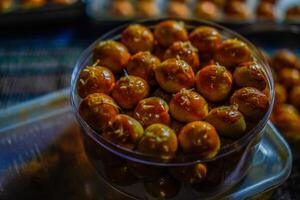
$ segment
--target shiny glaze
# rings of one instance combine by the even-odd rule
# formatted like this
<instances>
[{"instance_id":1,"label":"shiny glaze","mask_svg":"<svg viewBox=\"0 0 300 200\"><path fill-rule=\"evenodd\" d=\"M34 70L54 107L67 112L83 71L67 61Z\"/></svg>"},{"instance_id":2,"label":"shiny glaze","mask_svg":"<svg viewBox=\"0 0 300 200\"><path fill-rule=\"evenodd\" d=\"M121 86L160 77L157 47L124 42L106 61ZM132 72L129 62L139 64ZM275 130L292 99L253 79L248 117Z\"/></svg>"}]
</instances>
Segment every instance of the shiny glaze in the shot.
<instances>
[{"instance_id":1,"label":"shiny glaze","mask_svg":"<svg viewBox=\"0 0 300 200\"><path fill-rule=\"evenodd\" d=\"M193 91L183 89L179 92L174 95L171 100L169 104L170 108L170 112L173 118L181 122L190 122L204 119L208 113L208 105L205 99L199 94Z\"/></svg>"},{"instance_id":2,"label":"shiny glaze","mask_svg":"<svg viewBox=\"0 0 300 200\"><path fill-rule=\"evenodd\" d=\"M233 65L237 65L243 62L251 61L252 60L251 56L251 52L247 44L237 39L228 39L224 41L223 42L221 46L220 46L216 52L215 57L218 62L226 67L232 66Z\"/></svg>"},{"instance_id":3,"label":"shiny glaze","mask_svg":"<svg viewBox=\"0 0 300 200\"><path fill-rule=\"evenodd\" d=\"M247 119L251 121L257 121L263 117L267 110L269 106L269 100L267 96L265 94L258 90L254 88L249 87L245 87L235 91L230 100L231 104L233 105L237 105L239 110L246 118Z\"/></svg>"},{"instance_id":4,"label":"shiny glaze","mask_svg":"<svg viewBox=\"0 0 300 200\"><path fill-rule=\"evenodd\" d=\"M164 60L171 58L175 58L178 57L183 60L191 66L195 73L200 67L200 60L198 54L198 50L189 42L183 42L179 41L174 43L167 49L167 50L164 55Z\"/></svg>"},{"instance_id":5,"label":"shiny glaze","mask_svg":"<svg viewBox=\"0 0 300 200\"><path fill-rule=\"evenodd\" d=\"M206 26L200 26L198 27L190 33L189 38L193 46L195 46L198 50L201 57L204 54L213 54L222 42L221 34L214 28Z\"/></svg>"},{"instance_id":6,"label":"shiny glaze","mask_svg":"<svg viewBox=\"0 0 300 200\"><path fill-rule=\"evenodd\" d=\"M107 68L99 66L89 66L84 69L81 72L78 79L77 88L78 95L82 98L83 98L90 94L95 93L102 93L109 94L115 84L115 78L112 72Z\"/></svg>"},{"instance_id":7,"label":"shiny glaze","mask_svg":"<svg viewBox=\"0 0 300 200\"><path fill-rule=\"evenodd\" d=\"M233 83L233 79L231 73L225 67L218 65L210 65L203 68L197 73L196 80L196 85L197 91L201 94L207 99L213 102L217 102L225 100L228 96L232 88Z\"/></svg>"},{"instance_id":8,"label":"shiny glaze","mask_svg":"<svg viewBox=\"0 0 300 200\"><path fill-rule=\"evenodd\" d=\"M135 147L139 140L142 136L144 132L142 125L136 120L128 115L120 114L115 117L115 118L108 126L103 132L103 137L115 144L126 148L131 149L135 148Z\"/></svg>"},{"instance_id":9,"label":"shiny glaze","mask_svg":"<svg viewBox=\"0 0 300 200\"><path fill-rule=\"evenodd\" d=\"M141 25L135 24L131 25L130 25L122 32L121 37L121 42L128 48L131 53L137 53L141 51L152 51L154 46L154 37L151 31L146 27Z\"/></svg>"},{"instance_id":10,"label":"shiny glaze","mask_svg":"<svg viewBox=\"0 0 300 200\"><path fill-rule=\"evenodd\" d=\"M118 104L119 105L123 108L128 109L134 108L140 100L141 100L148 96L149 92L149 86L147 82L143 79L139 77L130 75L128 76L124 76L122 77L117 81L115 86L112 91L112 96Z\"/></svg>"},{"instance_id":11,"label":"shiny glaze","mask_svg":"<svg viewBox=\"0 0 300 200\"><path fill-rule=\"evenodd\" d=\"M79 109L79 113L81 116L92 128L100 133L115 117L118 113L119 113L117 104L116 104L112 98L105 94L101 93L94 93L85 97L80 104Z\"/></svg>"},{"instance_id":12,"label":"shiny glaze","mask_svg":"<svg viewBox=\"0 0 300 200\"><path fill-rule=\"evenodd\" d=\"M220 106L222 107L218 107L211 110L205 120L215 127L217 130L219 134L225 137L233 138L235 139L240 137L245 133L246 129L246 123L242 113L239 112L236 106Z\"/></svg>"},{"instance_id":13,"label":"shiny glaze","mask_svg":"<svg viewBox=\"0 0 300 200\"><path fill-rule=\"evenodd\" d=\"M156 97L152 97L141 100L136 107L133 115L135 119L136 119L145 127L155 123L160 123L168 125L170 122L170 117L168 113L169 109L168 105L165 101L160 98Z\"/></svg>"},{"instance_id":14,"label":"shiny glaze","mask_svg":"<svg viewBox=\"0 0 300 200\"><path fill-rule=\"evenodd\" d=\"M235 83L239 86L242 87L253 87L257 89L262 91L266 88L267 84L266 78L263 73L262 70L262 68L258 63L254 62L245 62L247 63L242 63L237 67L236 68L233 75Z\"/></svg>"},{"instance_id":15,"label":"shiny glaze","mask_svg":"<svg viewBox=\"0 0 300 200\"><path fill-rule=\"evenodd\" d=\"M159 43L161 45L166 48L173 44L174 42L179 41L187 41L188 39L188 33L184 26L183 22L179 22L171 20L167 20L160 23L155 27L154 34L156 39Z\"/></svg>"},{"instance_id":16,"label":"shiny glaze","mask_svg":"<svg viewBox=\"0 0 300 200\"><path fill-rule=\"evenodd\" d=\"M126 46L119 42L111 40L106 40L108 41L103 41L98 43L94 49L93 54L93 60L95 61L99 61L99 65L103 66L108 68L114 72L120 72L126 65L130 57L130 55Z\"/></svg>"},{"instance_id":17,"label":"shiny glaze","mask_svg":"<svg viewBox=\"0 0 300 200\"><path fill-rule=\"evenodd\" d=\"M151 125L146 128L144 134L140 140L139 144L138 145L138 151L145 154L145 155L156 156L162 159L167 160L173 158L176 153L178 146L177 137L173 130L167 126L163 124L156 123Z\"/></svg>"},{"instance_id":18,"label":"shiny glaze","mask_svg":"<svg viewBox=\"0 0 300 200\"><path fill-rule=\"evenodd\" d=\"M147 52L141 52L137 53L131 57L126 67L126 69L129 75L139 76L140 77L147 81L150 85L153 85L155 82L154 73L154 69L160 64L160 60L155 56L150 53L151 52L145 51Z\"/></svg>"},{"instance_id":19,"label":"shiny glaze","mask_svg":"<svg viewBox=\"0 0 300 200\"><path fill-rule=\"evenodd\" d=\"M184 152L184 153L189 154L197 155L201 158L207 159L212 158L217 154L220 148L220 140L218 134L215 129L212 125L206 122L202 121L196 121L189 123L183 127L179 134L179 143Z\"/></svg>"},{"instance_id":20,"label":"shiny glaze","mask_svg":"<svg viewBox=\"0 0 300 200\"><path fill-rule=\"evenodd\" d=\"M180 59L176 58L173 58L166 60L156 67L155 72L155 76L157 81L161 88L168 92L175 93L179 91L184 88L188 89L193 87L194 85L195 79L195 75L192 68L184 61Z\"/></svg>"}]
</instances>

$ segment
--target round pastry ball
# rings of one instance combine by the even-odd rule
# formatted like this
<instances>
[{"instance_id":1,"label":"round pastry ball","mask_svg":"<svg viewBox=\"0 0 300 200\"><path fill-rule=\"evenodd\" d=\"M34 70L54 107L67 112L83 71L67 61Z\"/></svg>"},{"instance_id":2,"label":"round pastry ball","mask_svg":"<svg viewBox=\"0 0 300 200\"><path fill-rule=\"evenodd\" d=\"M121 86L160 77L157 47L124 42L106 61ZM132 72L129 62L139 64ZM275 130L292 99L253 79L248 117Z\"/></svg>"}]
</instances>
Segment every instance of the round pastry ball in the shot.
<instances>
[{"instance_id":1,"label":"round pastry ball","mask_svg":"<svg viewBox=\"0 0 300 200\"><path fill-rule=\"evenodd\" d=\"M185 42L180 41L173 43L167 50L164 55L164 59L174 58L178 57L183 60L190 65L195 72L200 68L200 60L198 54L198 50L189 42Z\"/></svg>"},{"instance_id":2,"label":"round pastry ball","mask_svg":"<svg viewBox=\"0 0 300 200\"><path fill-rule=\"evenodd\" d=\"M159 8L158 7L157 2L154 0L140 0L137 2L136 11L138 16L144 18L151 18L159 16L160 12Z\"/></svg>"},{"instance_id":3,"label":"round pastry ball","mask_svg":"<svg viewBox=\"0 0 300 200\"><path fill-rule=\"evenodd\" d=\"M201 1L196 3L196 8L195 12L198 17L205 19L212 20L216 20L220 19L222 15L221 11L217 5L213 2L209 1Z\"/></svg>"},{"instance_id":4,"label":"round pastry ball","mask_svg":"<svg viewBox=\"0 0 300 200\"><path fill-rule=\"evenodd\" d=\"M128 109L134 108L136 106L138 102L148 96L149 92L149 86L147 82L143 79L139 77L130 75L121 77L118 81L117 81L115 86L112 91L112 96L118 104L119 105L123 108Z\"/></svg>"},{"instance_id":5,"label":"round pastry ball","mask_svg":"<svg viewBox=\"0 0 300 200\"><path fill-rule=\"evenodd\" d=\"M275 83L274 90L275 88L275 103L278 104L282 104L286 102L287 100L287 96L288 96L286 88L282 85L278 83Z\"/></svg>"},{"instance_id":6,"label":"round pastry ball","mask_svg":"<svg viewBox=\"0 0 300 200\"><path fill-rule=\"evenodd\" d=\"M134 111L133 116L136 119L145 127L147 127L152 124L159 123L166 124L167 126L170 122L170 117L168 111L169 111L169 107L167 103L162 99L157 97L151 97L144 99L139 102Z\"/></svg>"},{"instance_id":7,"label":"round pastry ball","mask_svg":"<svg viewBox=\"0 0 300 200\"><path fill-rule=\"evenodd\" d=\"M199 94L193 91L183 89L179 92L174 95L171 100L169 104L170 108L170 112L173 118L181 122L190 122L204 119L208 113L208 105L205 99Z\"/></svg>"},{"instance_id":8,"label":"round pastry ball","mask_svg":"<svg viewBox=\"0 0 300 200\"><path fill-rule=\"evenodd\" d=\"M215 127L218 132L221 136L237 139L243 136L246 130L246 123L242 113L239 112L236 106L222 106L213 109L210 111L205 120Z\"/></svg>"},{"instance_id":9,"label":"round pastry ball","mask_svg":"<svg viewBox=\"0 0 300 200\"><path fill-rule=\"evenodd\" d=\"M88 124L95 130L99 132L101 132L106 128L108 124L112 122L117 115L119 113L117 104L116 104L112 98L107 95L103 93L94 93L85 97L80 104L79 109L79 113L81 116L86 122Z\"/></svg>"},{"instance_id":10,"label":"round pastry ball","mask_svg":"<svg viewBox=\"0 0 300 200\"><path fill-rule=\"evenodd\" d=\"M77 89L78 95L82 98L83 98L90 94L95 93L102 93L109 94L115 84L115 78L112 72L107 68L99 66L88 66L80 72L80 73L77 84Z\"/></svg>"},{"instance_id":11,"label":"round pastry ball","mask_svg":"<svg viewBox=\"0 0 300 200\"><path fill-rule=\"evenodd\" d=\"M295 86L300 84L300 71L298 69L290 68L284 68L280 70L278 74L278 78L279 82L287 88L291 88Z\"/></svg>"},{"instance_id":12,"label":"round pastry ball","mask_svg":"<svg viewBox=\"0 0 300 200\"><path fill-rule=\"evenodd\" d=\"M235 1L228 1L228 2L225 6L224 10L226 18L230 20L248 20L251 18L252 18L250 11L248 8L246 3L244 2L233 0Z\"/></svg>"},{"instance_id":13,"label":"round pastry ball","mask_svg":"<svg viewBox=\"0 0 300 200\"><path fill-rule=\"evenodd\" d=\"M289 8L288 9L286 12L286 19L291 20L299 20L300 18L300 5L295 5L297 6L293 6Z\"/></svg>"},{"instance_id":14,"label":"round pastry ball","mask_svg":"<svg viewBox=\"0 0 300 200\"><path fill-rule=\"evenodd\" d=\"M113 0L111 4L111 8L110 13L115 16L122 17L127 17L125 18L132 17L135 15L134 8L130 0Z\"/></svg>"},{"instance_id":15,"label":"round pastry ball","mask_svg":"<svg viewBox=\"0 0 300 200\"><path fill-rule=\"evenodd\" d=\"M215 102L223 101L227 98L231 91L233 83L233 79L231 73L225 67L218 65L210 65L203 68L197 73L196 80L196 85L197 91L210 101Z\"/></svg>"},{"instance_id":16,"label":"round pastry ball","mask_svg":"<svg viewBox=\"0 0 300 200\"><path fill-rule=\"evenodd\" d=\"M206 165L202 164L203 163L198 163L198 164L190 166L184 167L175 167L171 168L171 174L176 178L179 180L189 184L196 184L202 182L205 178L207 173L207 169Z\"/></svg>"},{"instance_id":17,"label":"round pastry ball","mask_svg":"<svg viewBox=\"0 0 300 200\"><path fill-rule=\"evenodd\" d=\"M108 126L102 134L104 138L117 145L124 147L124 148L133 149L135 148L139 140L142 136L144 132L144 130L142 126L138 121L128 115L120 114L115 117L115 118Z\"/></svg>"},{"instance_id":18,"label":"round pastry ball","mask_svg":"<svg viewBox=\"0 0 300 200\"><path fill-rule=\"evenodd\" d=\"M158 157L165 160L171 159L176 153L178 146L177 137L173 130L164 124L157 123L151 125L146 128L144 134L140 140L139 144L138 145L138 151L147 155Z\"/></svg>"},{"instance_id":19,"label":"round pastry ball","mask_svg":"<svg viewBox=\"0 0 300 200\"><path fill-rule=\"evenodd\" d=\"M148 82L148 84L152 85L155 83L154 70L160 63L160 60L155 56L150 53L151 52L145 51L147 52L139 52L132 56L127 64L126 69L129 75L132 75L137 76L142 78Z\"/></svg>"},{"instance_id":20,"label":"round pastry ball","mask_svg":"<svg viewBox=\"0 0 300 200\"><path fill-rule=\"evenodd\" d=\"M199 26L190 33L189 37L192 44L194 46L198 49L200 57L201 56L207 54L208 54L212 55L221 44L222 42L221 34L218 31L218 30L212 27L204 26Z\"/></svg>"},{"instance_id":21,"label":"round pastry ball","mask_svg":"<svg viewBox=\"0 0 300 200\"><path fill-rule=\"evenodd\" d=\"M267 84L266 78L262 70L262 68L258 63L254 62L245 62L247 63L242 63L238 66L236 68L233 75L235 83L240 87L253 87L257 89L262 91L266 88Z\"/></svg>"},{"instance_id":22,"label":"round pastry ball","mask_svg":"<svg viewBox=\"0 0 300 200\"><path fill-rule=\"evenodd\" d=\"M299 62L297 55L289 50L285 49L281 49L283 50L279 50L273 55L272 60L272 66L274 69L279 71L284 68L293 68L300 69L300 65Z\"/></svg>"},{"instance_id":23,"label":"round pastry ball","mask_svg":"<svg viewBox=\"0 0 300 200\"><path fill-rule=\"evenodd\" d=\"M173 1L170 1L167 6L166 11L166 12L169 17L177 17L186 18L190 16L191 14L191 12L189 6L185 3Z\"/></svg>"},{"instance_id":24,"label":"round pastry ball","mask_svg":"<svg viewBox=\"0 0 300 200\"><path fill-rule=\"evenodd\" d=\"M137 24L132 24L134 25L130 25L122 32L121 37L121 42L128 48L130 52L134 54L139 52L142 51L152 51L154 46L154 37L152 33L147 27Z\"/></svg>"},{"instance_id":25,"label":"round pastry ball","mask_svg":"<svg viewBox=\"0 0 300 200\"><path fill-rule=\"evenodd\" d=\"M103 41L98 43L95 47L93 53L93 60L95 61L99 61L99 65L103 66L108 68L114 72L119 72L123 69L124 69L130 57L130 55L127 48L121 43L116 41L110 40L106 40L108 41Z\"/></svg>"},{"instance_id":26,"label":"round pastry ball","mask_svg":"<svg viewBox=\"0 0 300 200\"><path fill-rule=\"evenodd\" d=\"M161 45L166 48L167 48L177 41L187 41L188 39L188 34L187 30L186 30L183 22L181 22L170 20L166 20L168 21L163 21L158 24L155 28L154 33L156 39L159 43Z\"/></svg>"},{"instance_id":27,"label":"round pastry ball","mask_svg":"<svg viewBox=\"0 0 300 200\"><path fill-rule=\"evenodd\" d=\"M221 64L227 67L234 65L241 64L239 63L250 61L252 60L251 55L251 51L247 44L237 39L226 39L222 44L217 50L215 55L215 59Z\"/></svg>"},{"instance_id":28,"label":"round pastry ball","mask_svg":"<svg viewBox=\"0 0 300 200\"><path fill-rule=\"evenodd\" d=\"M144 186L146 191L153 197L159 199L170 199L174 197L179 193L181 186L180 182L179 182L171 176L167 174L168 175L164 175L152 181L148 181L144 182Z\"/></svg>"},{"instance_id":29,"label":"round pastry ball","mask_svg":"<svg viewBox=\"0 0 300 200\"><path fill-rule=\"evenodd\" d=\"M180 132L178 137L179 143L185 154L195 154L204 159L210 159L216 156L220 148L220 140L217 132L213 126L207 122L201 121L193 121L195 122L191 122L184 126Z\"/></svg>"},{"instance_id":30,"label":"round pastry ball","mask_svg":"<svg viewBox=\"0 0 300 200\"><path fill-rule=\"evenodd\" d=\"M273 4L268 2L262 2L257 6L256 10L256 14L257 18L264 20L274 20L276 17L276 12Z\"/></svg>"},{"instance_id":31,"label":"round pastry ball","mask_svg":"<svg viewBox=\"0 0 300 200\"><path fill-rule=\"evenodd\" d=\"M193 87L194 85L195 79L195 75L193 71L192 67L183 60L176 58L172 58L166 60L159 65L155 68L155 74L156 80L160 86L160 87L166 91L171 93L175 93L179 91L184 88L188 89Z\"/></svg>"},{"instance_id":32,"label":"round pastry ball","mask_svg":"<svg viewBox=\"0 0 300 200\"><path fill-rule=\"evenodd\" d=\"M274 119L272 121L276 126L283 134L286 139L291 143L298 142L300 138L299 132L300 130L300 118L299 114L297 110L293 105L287 104L283 104L281 105L276 107L273 112L272 115L273 115L272 119Z\"/></svg>"},{"instance_id":33,"label":"round pastry ball","mask_svg":"<svg viewBox=\"0 0 300 200\"><path fill-rule=\"evenodd\" d=\"M296 86L293 88L292 89L289 96L290 97L290 101L292 104L293 105L297 108L300 109L300 85Z\"/></svg>"},{"instance_id":34,"label":"round pastry ball","mask_svg":"<svg viewBox=\"0 0 300 200\"><path fill-rule=\"evenodd\" d=\"M239 110L245 117L247 119L251 121L257 121L261 120L267 111L269 107L269 100L267 96L265 94L258 90L254 88L250 87L245 87L235 91L231 97L230 101L232 105L237 105Z\"/></svg>"}]
</instances>

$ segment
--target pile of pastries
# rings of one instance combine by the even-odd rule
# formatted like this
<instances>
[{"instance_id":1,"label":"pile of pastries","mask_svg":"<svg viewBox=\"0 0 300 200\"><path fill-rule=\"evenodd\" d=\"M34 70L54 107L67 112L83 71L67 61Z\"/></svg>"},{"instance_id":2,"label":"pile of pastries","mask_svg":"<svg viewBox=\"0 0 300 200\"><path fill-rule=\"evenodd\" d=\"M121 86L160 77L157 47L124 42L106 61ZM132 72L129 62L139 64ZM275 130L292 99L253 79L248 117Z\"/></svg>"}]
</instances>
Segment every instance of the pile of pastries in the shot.
<instances>
[{"instance_id":1,"label":"pile of pastries","mask_svg":"<svg viewBox=\"0 0 300 200\"><path fill-rule=\"evenodd\" d=\"M295 53L290 50L286 49L281 49L274 53L274 55L270 58L267 54L266 57L271 67L272 67L274 80L275 80L275 104L272 115L271 120L290 143L297 143L300 138L300 117L299 113L300 109L300 63L299 59Z\"/></svg>"},{"instance_id":2,"label":"pile of pastries","mask_svg":"<svg viewBox=\"0 0 300 200\"><path fill-rule=\"evenodd\" d=\"M200 26L188 33L183 22L168 20L158 23L153 32L143 25L135 24L130 25L122 32L120 41L110 40L99 42L95 47L93 53L94 65L85 67L81 72L77 84L77 93L83 99L80 103L79 112L82 118L99 134L112 143L122 148L167 160L174 158L179 154L195 155L202 159L210 159L217 155L221 146L221 137L236 140L242 137L262 119L269 107L269 93L267 80L260 64L255 59L249 46L241 40L233 38L224 38L219 31L212 27Z\"/></svg>"},{"instance_id":3,"label":"pile of pastries","mask_svg":"<svg viewBox=\"0 0 300 200\"><path fill-rule=\"evenodd\" d=\"M175 17L182 17L186 18L194 16L202 19L217 20L241 21L246 20L250 20L255 18L261 20L276 20L278 15L276 8L278 1L274 0L258 0L254 13L248 5L246 0L194 0L196 1L188 0L169 0L165 2L164 8L160 9L161 6L159 5L157 0L138 0L134 4L132 0L112 0L110 7L110 13L115 16L124 17L139 17L143 18L164 16ZM286 19L291 20L300 20L300 14L299 5L291 5L286 12Z\"/></svg>"},{"instance_id":4,"label":"pile of pastries","mask_svg":"<svg viewBox=\"0 0 300 200\"><path fill-rule=\"evenodd\" d=\"M246 43L236 38L230 38L214 27L206 26L200 26L191 30L183 21L167 20L158 23L151 29L141 24L131 24L123 29L119 39L101 41L95 44L92 53L92 63L88 66L82 66L76 81L76 88L79 102L78 113L89 128L93 130L100 137L119 151L142 156L141 159L163 163L190 161L190 158L197 160L209 160L217 157L223 147L231 147L234 142L249 134L265 116L270 107L270 96L269 83L264 70L250 46ZM250 165L253 151L249 148L234 146L236 152L225 158L209 164L199 163L183 167L160 167L131 161L111 153L86 135L85 147L92 162L96 162L96 167L109 181L118 186L127 186L140 181L147 192L153 197L167 199L175 196L179 191L183 182L196 187L201 184L196 190L200 191L212 189L223 183L227 176L233 173L238 164L246 169ZM241 161L242 155L247 155L247 159ZM98 165L103 165L103 170Z\"/></svg>"}]
</instances>

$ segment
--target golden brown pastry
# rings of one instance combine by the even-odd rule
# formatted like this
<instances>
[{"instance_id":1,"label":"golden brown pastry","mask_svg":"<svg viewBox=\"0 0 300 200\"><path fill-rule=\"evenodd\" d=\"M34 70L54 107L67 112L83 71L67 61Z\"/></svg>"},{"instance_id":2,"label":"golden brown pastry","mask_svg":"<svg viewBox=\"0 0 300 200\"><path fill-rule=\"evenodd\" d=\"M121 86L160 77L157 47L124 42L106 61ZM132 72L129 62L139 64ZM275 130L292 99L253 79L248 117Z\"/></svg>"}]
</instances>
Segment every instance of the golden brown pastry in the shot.
<instances>
[{"instance_id":1,"label":"golden brown pastry","mask_svg":"<svg viewBox=\"0 0 300 200\"><path fill-rule=\"evenodd\" d=\"M111 11L110 11L112 15L119 17L133 17L135 13L134 10L134 8L130 0L112 0L111 5Z\"/></svg>"}]
</instances>

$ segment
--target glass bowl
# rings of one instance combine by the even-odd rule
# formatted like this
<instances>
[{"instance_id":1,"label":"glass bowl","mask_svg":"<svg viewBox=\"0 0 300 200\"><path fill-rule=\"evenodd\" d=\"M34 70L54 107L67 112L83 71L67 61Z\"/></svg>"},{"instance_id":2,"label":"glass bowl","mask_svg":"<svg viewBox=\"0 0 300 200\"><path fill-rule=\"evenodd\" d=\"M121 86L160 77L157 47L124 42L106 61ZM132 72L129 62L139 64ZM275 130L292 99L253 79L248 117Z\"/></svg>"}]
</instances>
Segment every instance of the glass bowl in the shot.
<instances>
[{"instance_id":1,"label":"glass bowl","mask_svg":"<svg viewBox=\"0 0 300 200\"><path fill-rule=\"evenodd\" d=\"M77 94L76 85L81 70L87 66L92 64L92 53L95 45L101 41L110 39L119 40L121 33L129 24L121 26L103 35L85 50L78 60L73 71L71 81L71 102L77 119L83 129L86 152L91 162L99 173L102 176L122 193L138 199L166 199L170 198L175 199L211 198L219 195L225 192L234 186L247 174L261 138L273 107L274 100L273 79L270 69L257 49L247 40L238 34L226 28L207 21L193 20L186 20L180 19L188 30L193 29L198 26L203 25L214 27L222 34L223 39L230 38L236 38L248 44L252 52L253 57L262 67L263 72L267 79L267 86L266 93L269 98L270 106L262 119L256 124L241 138L230 144L223 143L221 148L217 156L211 159L198 159L200 157L179 155L167 162L161 160L157 157L143 154L120 147L106 140L99 134L94 131L80 116L78 110L81 99ZM205 164L207 168L207 172L206 176L202 182L195 184L191 184L180 181L173 175L177 169L188 168L194 166L199 163ZM135 22L146 26L152 30L156 24L167 19L157 19L155 20L141 21Z\"/></svg>"}]
</instances>

